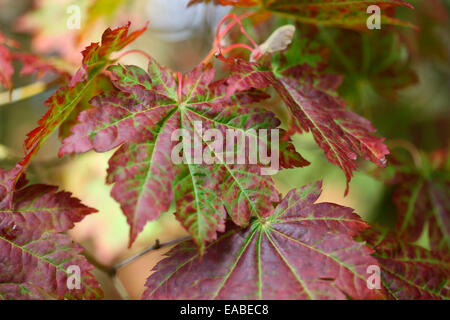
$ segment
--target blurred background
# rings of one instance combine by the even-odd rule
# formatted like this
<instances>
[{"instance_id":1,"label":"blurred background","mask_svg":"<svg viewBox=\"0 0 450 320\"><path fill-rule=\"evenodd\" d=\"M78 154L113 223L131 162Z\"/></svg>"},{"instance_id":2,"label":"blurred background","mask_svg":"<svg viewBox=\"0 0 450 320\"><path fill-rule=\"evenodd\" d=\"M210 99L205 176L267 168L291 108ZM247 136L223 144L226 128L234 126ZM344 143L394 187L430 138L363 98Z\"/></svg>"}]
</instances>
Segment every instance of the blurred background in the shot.
<instances>
[{"instance_id":1,"label":"blurred background","mask_svg":"<svg viewBox=\"0 0 450 320\"><path fill-rule=\"evenodd\" d=\"M300 45L290 51L301 59L304 48L317 53L317 60L326 57L330 71L346 75L340 91L352 110L370 119L391 150L401 149L409 154L413 162L426 154L449 147L450 121L450 32L449 18L450 0L410 0L416 10L402 8L396 11L397 16L416 25L418 29L383 26L381 31L359 32L335 28L320 28L297 24L296 40ZM92 41L99 41L106 27L120 25L132 20L132 29L140 28L150 20L149 30L132 45L131 49L141 49L175 71L188 71L202 60L210 50L217 23L233 8L216 5L212 2L196 4L187 8L188 0L111 0L107 1L71 0L0 0L0 30L6 36L19 42L22 50L37 52L58 62L67 72L73 72L80 65L81 57L80 51ZM89 153L58 159L57 153L60 143L56 134L44 145L28 170L28 176L31 181L56 185L72 193L86 204L98 209L99 213L88 217L71 231L72 237L86 248L86 253L102 265L108 266L121 261L152 245L156 239L163 242L187 235L169 210L156 221L148 224L131 249L127 249L129 228L119 206L110 196L111 186L105 184L107 162L112 153ZM281 171L274 177L278 190L284 194L291 189L321 179L324 183L324 191L320 199L352 207L366 220L391 225L395 219L395 209L392 203L392 188L386 186L377 176L375 168L365 160L359 163L360 169L351 181L349 195L344 198L345 178L341 170L327 161L309 134L293 136L296 149L312 163L309 167ZM23 156L22 144L26 134L36 126L37 120L47 111L44 102L58 87L45 84L53 80L48 77L37 80L32 76L20 77L16 71L13 81L15 90L11 102L7 91L0 92L0 167L9 169ZM122 288L118 288L104 272L96 269L96 274L103 285L106 298L114 299L126 295L131 298L139 298L151 269L169 248L165 247L147 254L119 270L118 275ZM265 18L249 22L246 30L262 43L278 25L295 22L278 17ZM81 30L67 28L68 8L73 5L79 6L81 15ZM120 63L146 66L146 59L140 55L127 55ZM280 101L270 100L274 105ZM97 9L95 2L101 3Z\"/></svg>"}]
</instances>

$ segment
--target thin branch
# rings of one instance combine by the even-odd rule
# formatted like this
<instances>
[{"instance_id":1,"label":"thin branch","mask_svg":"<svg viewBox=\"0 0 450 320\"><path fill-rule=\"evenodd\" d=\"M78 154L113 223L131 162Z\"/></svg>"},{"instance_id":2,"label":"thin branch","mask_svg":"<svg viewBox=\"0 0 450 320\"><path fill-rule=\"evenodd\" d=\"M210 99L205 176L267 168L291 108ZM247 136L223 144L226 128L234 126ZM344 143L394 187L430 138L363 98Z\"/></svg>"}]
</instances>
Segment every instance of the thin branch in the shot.
<instances>
[{"instance_id":1,"label":"thin branch","mask_svg":"<svg viewBox=\"0 0 450 320\"><path fill-rule=\"evenodd\" d=\"M220 22L217 28L216 35L216 39L217 43L215 44L219 45L220 37L222 37L232 28L230 27L225 27L226 32L222 34L220 33L222 25L224 24L226 20L231 19L233 19L234 22L232 26L235 24L238 24L240 28L241 33L247 38L254 47L255 48L259 47L256 43L246 31L241 21L241 19L249 16L251 15L240 16L242 17L238 17L234 14L232 13L227 15L220 21Z\"/></svg>"},{"instance_id":2,"label":"thin branch","mask_svg":"<svg viewBox=\"0 0 450 320\"><path fill-rule=\"evenodd\" d=\"M183 85L182 80L182 76L180 72L177 73L178 81L178 88L177 92L178 100L181 104L182 101L182 87Z\"/></svg>"},{"instance_id":3,"label":"thin branch","mask_svg":"<svg viewBox=\"0 0 450 320\"><path fill-rule=\"evenodd\" d=\"M110 276L114 276L116 272L115 272L114 268L108 265L106 265L100 262L92 255L86 250L84 250L83 253L83 255L89 262L91 264L96 268L101 271Z\"/></svg>"},{"instance_id":4,"label":"thin branch","mask_svg":"<svg viewBox=\"0 0 450 320\"><path fill-rule=\"evenodd\" d=\"M219 23L216 30L216 33L212 48L206 56L202 61L205 65L217 52L221 52L221 46L220 42L236 24L239 24L241 33L250 41L254 48L251 47L244 44L239 44L240 47L244 47L252 52L259 47L258 46L255 41L251 38L245 30L242 24L241 20L245 19L249 17L256 12L249 12L243 14L239 16L233 14L225 15ZM231 18L233 20L227 24L222 28L226 21Z\"/></svg>"},{"instance_id":5,"label":"thin branch","mask_svg":"<svg viewBox=\"0 0 450 320\"><path fill-rule=\"evenodd\" d=\"M145 57L149 60L152 60L151 56L149 55L145 52L141 50L137 49L132 49L134 50L129 50L122 53L114 60L119 60L125 56L129 54L131 54L136 53L141 55Z\"/></svg>"},{"instance_id":6,"label":"thin branch","mask_svg":"<svg viewBox=\"0 0 450 320\"><path fill-rule=\"evenodd\" d=\"M173 245L191 239L190 235L189 236L182 237L162 243L158 240L157 238L152 246L148 247L136 254L112 266L106 265L98 261L95 257L85 250L83 254L90 263L98 269L103 272L111 276L115 275L119 269L133 262L139 258L152 251L160 249L164 247Z\"/></svg>"},{"instance_id":7,"label":"thin branch","mask_svg":"<svg viewBox=\"0 0 450 320\"><path fill-rule=\"evenodd\" d=\"M183 237L163 243L160 243L158 239L156 240L154 245L145 249L137 254L126 259L121 262L118 263L113 267L116 271L125 266L133 262L144 255L152 251L162 248L166 246L170 246L188 240L192 239L191 238L190 236L185 236L187 237Z\"/></svg>"},{"instance_id":8,"label":"thin branch","mask_svg":"<svg viewBox=\"0 0 450 320\"><path fill-rule=\"evenodd\" d=\"M181 242L192 239L189 235L185 237L183 237L162 243L157 239L153 245L130 257L112 266L106 265L98 261L95 257L85 250L83 254L90 263L99 270L109 276L117 293L122 299L126 300L130 299L128 293L120 280L117 276L117 271L121 268L133 262L139 258L152 251L160 249L164 247L174 245Z\"/></svg>"}]
</instances>

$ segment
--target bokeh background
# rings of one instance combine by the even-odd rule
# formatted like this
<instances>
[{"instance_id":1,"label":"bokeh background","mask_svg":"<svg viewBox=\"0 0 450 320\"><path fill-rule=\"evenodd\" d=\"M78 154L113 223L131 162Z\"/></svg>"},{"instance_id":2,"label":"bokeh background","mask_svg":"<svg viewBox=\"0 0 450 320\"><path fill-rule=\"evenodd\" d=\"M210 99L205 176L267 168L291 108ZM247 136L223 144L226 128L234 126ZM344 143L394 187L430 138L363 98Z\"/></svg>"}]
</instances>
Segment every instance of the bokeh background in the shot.
<instances>
[{"instance_id":1,"label":"bokeh background","mask_svg":"<svg viewBox=\"0 0 450 320\"><path fill-rule=\"evenodd\" d=\"M420 154L449 147L450 119L450 33L449 16L450 0L413 0L416 10L398 9L397 16L416 25L417 30L402 27L388 28L382 32L359 32L330 28L315 30L314 40L329 48L330 71L343 73L347 76L339 91L354 111L370 119L391 150L398 148L406 150L414 161L420 161ZM92 41L98 41L106 26L118 26L131 19L133 28L139 28L149 19L149 30L131 46L143 50L175 71L187 71L200 62L209 51L217 23L232 8L216 6L212 3L196 5L186 9L187 0L128 0L125 6L120 6L121 1L110 0L110 13L92 22L84 16L91 0L0 0L0 31L20 43L23 50L31 50L56 59L63 57L66 70L75 70L81 59L80 51ZM54 134L40 151L28 171L28 178L34 182L53 184L71 192L87 205L97 208L100 212L86 218L71 231L71 236L86 248L86 253L100 264L110 266L127 258L152 245L156 239L163 242L187 235L170 210L154 222L148 224L131 249L127 248L129 228L119 206L109 195L111 187L105 184L107 162L113 151L101 154L92 152L71 157L56 158L60 142ZM298 151L312 163L309 167L281 171L274 177L278 190L284 194L291 189L323 178L324 188L320 201L329 201L354 208L366 221L389 224L395 220L395 209L391 201L392 190L376 177L373 166L363 160L351 183L349 195L344 198L345 178L341 170L328 162L309 134L293 136ZM11 168L22 156L22 144L26 133L35 127L37 120L47 111L43 103L57 88L35 85L52 79L36 79L31 76L20 77L15 74L13 101L9 101L8 92L0 92L0 167ZM139 298L151 269L170 247L150 252L118 271L116 284L100 269L95 271L104 288L106 298L114 299L122 297ZM67 30L67 7L74 4L81 8L83 29L82 38L77 30ZM278 18L254 30L248 25L249 30L257 39L269 36L265 29L291 22ZM146 59L139 55L128 55L121 62L127 64L135 64L145 68ZM300 41L310 41L309 27L298 26L296 38Z\"/></svg>"}]
</instances>

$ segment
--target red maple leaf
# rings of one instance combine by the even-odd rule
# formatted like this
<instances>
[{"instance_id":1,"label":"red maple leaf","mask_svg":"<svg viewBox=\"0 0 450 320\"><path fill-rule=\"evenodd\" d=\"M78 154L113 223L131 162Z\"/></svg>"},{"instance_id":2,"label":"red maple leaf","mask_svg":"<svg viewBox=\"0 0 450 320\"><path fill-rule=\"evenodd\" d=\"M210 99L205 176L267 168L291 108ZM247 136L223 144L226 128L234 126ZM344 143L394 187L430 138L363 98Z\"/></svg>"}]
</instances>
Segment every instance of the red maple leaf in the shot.
<instances>
[{"instance_id":1,"label":"red maple leaf","mask_svg":"<svg viewBox=\"0 0 450 320\"><path fill-rule=\"evenodd\" d=\"M73 227L74 223L80 221L87 215L97 210L84 206L78 199L71 197L70 193L57 191L57 187L42 185L31 185L27 186L24 177L17 183L15 191L12 192L15 170L6 172L0 169L0 298L7 299L41 299L45 298L62 299L93 299L102 297L102 293L96 280L90 272L93 268L80 253L84 249L72 241L70 237L63 233ZM68 284L68 278L71 274L71 267L79 268L80 272L80 288L71 288ZM5 196L12 193L12 201L3 201Z\"/></svg>"},{"instance_id":2,"label":"red maple leaf","mask_svg":"<svg viewBox=\"0 0 450 320\"><path fill-rule=\"evenodd\" d=\"M232 83L228 90L230 94L235 90L242 90L250 88L265 88L269 86L273 86L284 102L290 114L290 123L289 134L311 132L317 144L324 152L327 159L332 163L340 167L344 172L347 179L347 185L346 194L348 190L348 183L357 167L355 161L358 155L380 166L384 166L386 162L385 156L390 152L383 143L384 139L373 135L375 129L369 121L354 113L346 110L344 101L337 96L335 92L341 81L341 77L337 75L321 74L315 69L308 65L299 65L283 70L278 66L272 66L273 71L256 63L252 63L237 59L231 67L233 72Z\"/></svg>"},{"instance_id":3,"label":"red maple leaf","mask_svg":"<svg viewBox=\"0 0 450 320\"><path fill-rule=\"evenodd\" d=\"M200 256L193 243L189 241L179 244L153 269L154 273L148 278L143 299L344 299L348 297L355 299L379 299L384 297L383 290L370 290L366 283L368 266L377 265L376 260L370 256L371 250L353 239L360 231L368 227L351 209L330 203L315 203L321 192L321 183L315 183L289 192L270 217L256 219L245 229L231 227L215 241L207 246L204 255Z\"/></svg>"},{"instance_id":4,"label":"red maple leaf","mask_svg":"<svg viewBox=\"0 0 450 320\"><path fill-rule=\"evenodd\" d=\"M85 152L92 149L103 152L124 144L110 160L108 183L115 183L111 194L120 203L130 225L130 246L148 221L155 219L169 208L173 199L176 204L176 216L193 237L202 249L205 242L216 239L216 231L223 231L226 211L237 225L247 226L251 215L265 216L272 211L271 203L279 199L271 178L259 174L260 165L252 164L230 164L214 151L213 142L199 137L204 129L219 129L225 138L227 129L236 130L244 136L249 129L276 129L280 123L271 113L249 105L268 97L264 93L253 90L227 95L229 83L226 79L213 81L215 73L212 65L200 65L182 77L151 60L147 72L135 66L113 66L109 68L115 79L114 84L119 91L112 91L94 98L91 102L96 108L82 112L78 119L80 123L72 128L72 135L65 139L60 150L60 155L76 152ZM204 148L212 150L212 164L196 163L185 163L175 164L171 158L171 153L178 144L170 138L176 129L183 129L199 139L202 153ZM309 164L295 150L289 141L280 144L280 166L287 168ZM203 129L196 128L194 122L201 122Z\"/></svg>"},{"instance_id":5,"label":"red maple leaf","mask_svg":"<svg viewBox=\"0 0 450 320\"><path fill-rule=\"evenodd\" d=\"M51 134L54 131L66 120L77 107L82 99L87 99L86 95L91 91L93 86L98 85L96 82L102 79L100 75L112 61L109 56L114 52L122 49L145 31L146 27L129 34L130 22L128 25L111 30L109 27L103 34L101 44L97 43L93 43L82 52L83 56L83 65L72 78L69 84L62 87L45 102L46 106L49 108L45 115L38 121L38 126L27 134L27 138L24 143L26 151L26 155L20 163L24 170L41 146Z\"/></svg>"}]
</instances>

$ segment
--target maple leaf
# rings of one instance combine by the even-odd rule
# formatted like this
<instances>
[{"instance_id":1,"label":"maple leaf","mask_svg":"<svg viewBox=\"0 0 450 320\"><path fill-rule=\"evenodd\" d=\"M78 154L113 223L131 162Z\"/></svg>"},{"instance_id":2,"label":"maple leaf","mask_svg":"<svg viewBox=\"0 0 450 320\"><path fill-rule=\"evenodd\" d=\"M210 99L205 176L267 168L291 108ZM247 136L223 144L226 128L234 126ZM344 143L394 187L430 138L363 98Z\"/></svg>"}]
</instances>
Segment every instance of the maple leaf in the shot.
<instances>
[{"instance_id":1,"label":"maple leaf","mask_svg":"<svg viewBox=\"0 0 450 320\"><path fill-rule=\"evenodd\" d=\"M60 76L63 81L70 81L70 75L67 71L62 68L58 67L56 63L54 63L48 59L39 56L34 54L21 52L16 52L13 56L14 60L20 61L23 65L20 74L22 76L27 75L36 74L37 78L40 78L48 74L55 74Z\"/></svg>"},{"instance_id":2,"label":"maple leaf","mask_svg":"<svg viewBox=\"0 0 450 320\"><path fill-rule=\"evenodd\" d=\"M23 65L20 74L21 76L26 75L30 75L36 73L38 78L50 74L56 74L60 76L62 80L69 80L69 75L66 71L59 67L58 67L48 59L30 53L11 51L12 48L17 49L20 47L19 43L13 40L6 38L0 31L0 85L2 85L6 88L11 91L13 87L12 78L14 72L13 61L20 61Z\"/></svg>"},{"instance_id":3,"label":"maple leaf","mask_svg":"<svg viewBox=\"0 0 450 320\"><path fill-rule=\"evenodd\" d=\"M436 250L450 247L450 182L435 178L431 180L415 175L404 176L404 178L394 193L394 203L396 204L398 215L397 230L399 235L411 242L418 240L428 225L428 234L430 241L430 246Z\"/></svg>"},{"instance_id":4,"label":"maple leaf","mask_svg":"<svg viewBox=\"0 0 450 320\"><path fill-rule=\"evenodd\" d=\"M35 185L25 186L26 182L23 177L17 184L15 191L11 192L12 183L15 172L6 172L0 169L0 199L8 193L13 193L13 200L11 206L9 201L0 201L0 299L41 299L45 298L62 299L92 299L102 297L102 293L96 280L90 272L93 268L80 253L83 249L80 245L74 244L69 236L63 233L72 228L75 222L79 222L88 214L97 210L84 206L78 199L71 197L70 193L57 191L57 187L42 185ZM71 266L79 267L81 288L69 289L67 284Z\"/></svg>"},{"instance_id":5,"label":"maple leaf","mask_svg":"<svg viewBox=\"0 0 450 320\"><path fill-rule=\"evenodd\" d=\"M226 6L230 5L246 7L249 7L257 5L262 1L259 0L191 0L187 5L188 7L198 3L207 2L212 2L217 5L222 5Z\"/></svg>"},{"instance_id":6,"label":"maple leaf","mask_svg":"<svg viewBox=\"0 0 450 320\"><path fill-rule=\"evenodd\" d=\"M192 235L202 251L205 241L215 240L216 231L223 231L227 211L235 223L242 226L247 225L251 215L263 216L272 211L271 202L279 200L270 177L260 175L260 166L256 164L233 164L225 161L225 157L217 152L213 142L202 136L203 129L218 129L225 138L227 129L232 129L245 136L251 130L276 128L280 123L272 113L247 105L268 98L266 94L253 90L227 95L226 79L214 81L215 71L211 64L198 66L177 81L176 76L168 69L151 60L147 72L135 66L113 66L108 69L112 72L113 83L120 92L111 91L96 97L90 102L98 108L82 112L78 119L80 123L72 128L72 135L65 139L60 150L60 155L77 152L85 152L92 149L103 152L124 144L111 158L107 181L115 184L111 194L120 204L130 226L130 246L143 228L146 222L155 219L163 212L168 210L172 200L176 202L176 216ZM210 150L211 164L192 161L174 164L171 153L178 144L170 138L176 129L184 129L201 144L197 150ZM310 164L295 151L289 141L280 144L280 166L287 168ZM196 126L196 122L202 124L202 129Z\"/></svg>"},{"instance_id":7,"label":"maple leaf","mask_svg":"<svg viewBox=\"0 0 450 320\"><path fill-rule=\"evenodd\" d=\"M264 88L271 85L277 91L287 107L290 114L290 125L289 134L307 132L311 132L318 146L323 150L327 159L332 163L340 167L344 172L347 179L347 187L345 193L347 194L349 181L357 167L355 161L358 155L380 166L385 166L386 162L385 156L389 153L387 147L383 144L384 138L379 138L371 133L376 131L369 121L355 113L346 110L344 101L337 96L335 91L341 82L342 77L330 74L322 74L316 69L306 64L292 67L285 70L276 64L272 65L272 70L258 64L237 59L231 67L233 81L228 90L229 94L236 90L242 90L250 88Z\"/></svg>"},{"instance_id":8,"label":"maple leaf","mask_svg":"<svg viewBox=\"0 0 450 320\"><path fill-rule=\"evenodd\" d=\"M17 166L9 171L0 170L0 207L4 208L12 206L12 198L13 194L14 186L18 172L22 169L18 166Z\"/></svg>"},{"instance_id":9,"label":"maple leaf","mask_svg":"<svg viewBox=\"0 0 450 320\"><path fill-rule=\"evenodd\" d=\"M17 19L13 27L17 31L30 33L32 35L31 44L33 52L49 55L56 54L68 62L79 65L80 59L79 52L84 48L83 44L90 42L100 35L101 31L112 25L121 25L131 20L136 25L144 24L147 19L145 12L146 2L131 0L34 0L31 9ZM79 28L72 28L76 26L78 17L82 18ZM70 27L72 23L76 24Z\"/></svg>"},{"instance_id":10,"label":"maple leaf","mask_svg":"<svg viewBox=\"0 0 450 320\"><path fill-rule=\"evenodd\" d=\"M400 30L390 31L384 30L379 33L356 33L351 30L337 29L332 30L324 28L319 32L310 34L306 40L310 43L319 43L325 48L329 48L330 54L328 65L328 69L339 74L350 73L344 80L339 91L349 104L360 110L374 106L375 97L367 99L368 92L376 93L382 97L395 100L399 90L418 83L418 77L411 64L411 55L405 54L407 50L400 36ZM297 53L293 49L292 54ZM366 53L370 51L370 56Z\"/></svg>"},{"instance_id":11,"label":"maple leaf","mask_svg":"<svg viewBox=\"0 0 450 320\"><path fill-rule=\"evenodd\" d=\"M114 52L120 50L133 41L146 30L146 26L141 29L128 34L130 23L127 25L112 30L109 28L103 33L101 44L97 43L93 43L82 52L83 58L83 65L72 78L69 84L58 89L45 103L49 109L46 113L38 122L38 127L29 132L24 144L27 152L20 164L25 168L42 145L50 135L54 131L67 119L82 99L87 99L86 96L99 79L101 72L113 61L108 57Z\"/></svg>"},{"instance_id":12,"label":"maple leaf","mask_svg":"<svg viewBox=\"0 0 450 320\"><path fill-rule=\"evenodd\" d=\"M120 13L123 14L124 7L129 6L133 0L95 0L90 2L86 13L87 17L82 29L80 32L80 38L90 30L97 21L102 19L104 20L111 21L112 19L117 13L119 9L122 9Z\"/></svg>"},{"instance_id":13,"label":"maple leaf","mask_svg":"<svg viewBox=\"0 0 450 320\"><path fill-rule=\"evenodd\" d=\"M366 283L366 270L369 265L377 265L376 260L370 256L371 250L352 238L368 226L349 208L330 203L315 203L321 192L321 182L289 191L270 217L255 219L247 229L232 227L206 248L205 254L201 257L192 242L183 242L170 251L167 258L158 263L146 283L147 288L143 295L143 299L335 299L344 299L348 297L356 299L379 299L384 297L382 291L368 289Z\"/></svg>"},{"instance_id":14,"label":"maple leaf","mask_svg":"<svg viewBox=\"0 0 450 320\"><path fill-rule=\"evenodd\" d=\"M411 144L411 149L394 149L393 154L389 155L389 166L383 170L376 170L372 172L373 176L382 181L393 188L392 200L396 208L396 222L395 229L396 237L407 243L414 243L420 240L426 241L421 243L432 250L448 254L450 247L450 184L449 167L450 163L447 149L438 149L430 153L420 152ZM407 145L406 141L399 142Z\"/></svg>"},{"instance_id":15,"label":"maple leaf","mask_svg":"<svg viewBox=\"0 0 450 320\"><path fill-rule=\"evenodd\" d=\"M377 5L381 10L381 24L399 25L411 27L413 26L409 23L399 20L384 12L399 6L414 9L412 5L406 1L400 0L356 0L352 1L344 0L271 0L267 1L259 0L214 0L214 4L227 5L231 5L241 7L250 7L257 6L259 10L266 11L276 15L297 20L303 23L331 26L338 26L353 29L366 29L366 22L368 18L367 9L370 5ZM193 0L189 2L188 6L201 2L205 2L205 0Z\"/></svg>"},{"instance_id":16,"label":"maple leaf","mask_svg":"<svg viewBox=\"0 0 450 320\"><path fill-rule=\"evenodd\" d=\"M369 245L375 252L373 255L377 260L381 268L381 278L387 293L387 297L391 299L402 300L415 300L422 299L426 300L435 299L450 299L450 286L449 282L450 274L450 260L449 255L427 250L423 248L406 242L392 234L385 235L378 233L372 229L363 231L361 238L367 241Z\"/></svg>"},{"instance_id":17,"label":"maple leaf","mask_svg":"<svg viewBox=\"0 0 450 320\"><path fill-rule=\"evenodd\" d=\"M397 217L396 232L397 236L408 242L414 242L418 240L427 228L430 248L437 251L447 252L450 248L450 180L448 168L449 163L448 151L444 150L438 150L428 155L424 155L421 159L422 167L429 168L427 173L419 168L413 167L408 163L406 159L402 159L398 153L392 157L393 164L389 169L394 171L392 177L388 176L387 183L395 187L393 196L393 200L397 208Z\"/></svg>"},{"instance_id":18,"label":"maple leaf","mask_svg":"<svg viewBox=\"0 0 450 320\"><path fill-rule=\"evenodd\" d=\"M71 14L76 13L73 9L79 9L82 19L81 28L86 24L86 13L88 4L93 1L81 0L33 0L32 9L27 11L17 19L12 27L15 30L32 34L31 43L32 52L48 55L52 55L56 54L68 61L79 64L80 60L79 52L85 47L81 44L76 42L76 38L79 33L79 29L71 29L67 28L69 19L68 10L71 9ZM91 34L98 32L93 28L91 28ZM99 28L100 32L107 27Z\"/></svg>"},{"instance_id":19,"label":"maple leaf","mask_svg":"<svg viewBox=\"0 0 450 320\"><path fill-rule=\"evenodd\" d=\"M108 75L103 73L98 75L95 82L91 85L89 87L85 93L81 98L78 103L73 110L65 120L59 127L59 138L62 140L66 138L71 135L71 128L78 123L79 123L77 119L79 114L83 111L91 108L95 108L95 106L91 105L90 101L93 97L102 93L103 92L111 90L115 90Z\"/></svg>"},{"instance_id":20,"label":"maple leaf","mask_svg":"<svg viewBox=\"0 0 450 320\"><path fill-rule=\"evenodd\" d=\"M14 69L12 64L13 60L13 54L10 50L10 48L17 48L19 44L14 41L5 37L1 31L0 34L0 84L4 86L7 89L12 90L12 81L11 79L14 73Z\"/></svg>"}]
</instances>

